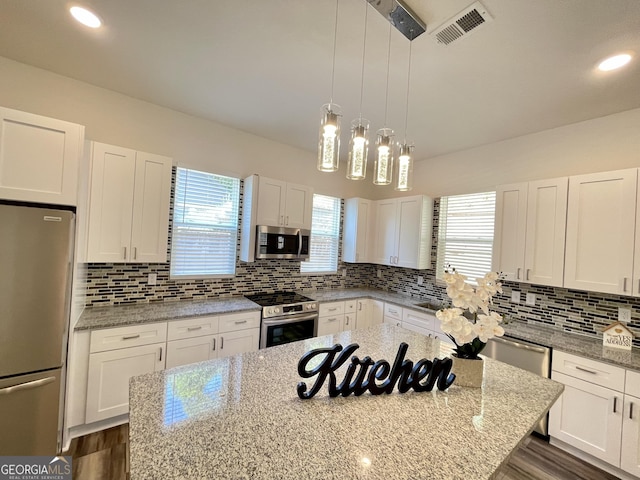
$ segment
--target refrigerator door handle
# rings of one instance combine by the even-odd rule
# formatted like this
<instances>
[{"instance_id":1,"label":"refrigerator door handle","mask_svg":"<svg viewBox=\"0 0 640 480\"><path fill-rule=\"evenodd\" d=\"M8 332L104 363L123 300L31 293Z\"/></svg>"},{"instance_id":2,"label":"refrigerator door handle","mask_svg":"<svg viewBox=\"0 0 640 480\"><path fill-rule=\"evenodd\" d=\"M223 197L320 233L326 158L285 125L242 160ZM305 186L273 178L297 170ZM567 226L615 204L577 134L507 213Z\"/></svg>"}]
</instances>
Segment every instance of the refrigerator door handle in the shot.
<instances>
[{"instance_id":1,"label":"refrigerator door handle","mask_svg":"<svg viewBox=\"0 0 640 480\"><path fill-rule=\"evenodd\" d=\"M53 382L56 380L56 377L48 377L46 378L37 380L20 384L13 386L0 389L0 395L6 395L20 391L32 389L40 387Z\"/></svg>"}]
</instances>

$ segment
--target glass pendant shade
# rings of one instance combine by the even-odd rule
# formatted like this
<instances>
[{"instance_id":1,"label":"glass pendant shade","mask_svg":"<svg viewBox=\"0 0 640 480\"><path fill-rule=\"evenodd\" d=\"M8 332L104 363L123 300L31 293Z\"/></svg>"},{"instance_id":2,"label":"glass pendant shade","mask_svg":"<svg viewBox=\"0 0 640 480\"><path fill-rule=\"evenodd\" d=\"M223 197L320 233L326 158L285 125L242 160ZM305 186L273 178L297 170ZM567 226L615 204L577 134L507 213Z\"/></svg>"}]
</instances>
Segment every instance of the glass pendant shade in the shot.
<instances>
[{"instance_id":1,"label":"glass pendant shade","mask_svg":"<svg viewBox=\"0 0 640 480\"><path fill-rule=\"evenodd\" d=\"M317 168L323 172L334 172L338 170L339 166L340 134L340 106L331 103L323 105L322 110L322 118L319 133L318 159Z\"/></svg>"},{"instance_id":2,"label":"glass pendant shade","mask_svg":"<svg viewBox=\"0 0 640 480\"><path fill-rule=\"evenodd\" d=\"M388 128L385 128L378 130L376 144L376 158L374 166L374 174L373 183L376 185L389 185L392 181L394 157L394 153L393 130Z\"/></svg>"},{"instance_id":3,"label":"glass pendant shade","mask_svg":"<svg viewBox=\"0 0 640 480\"><path fill-rule=\"evenodd\" d=\"M397 164L397 173L395 186L395 190L402 191L408 191L412 189L413 172L413 160L411 156L413 146L405 143L400 146L400 149Z\"/></svg>"},{"instance_id":4,"label":"glass pendant shade","mask_svg":"<svg viewBox=\"0 0 640 480\"><path fill-rule=\"evenodd\" d=\"M361 180L365 178L366 174L366 168L368 153L368 134L369 124L367 120L363 119L357 119L352 122L350 145L349 146L349 155L347 171L347 178L353 180Z\"/></svg>"}]
</instances>

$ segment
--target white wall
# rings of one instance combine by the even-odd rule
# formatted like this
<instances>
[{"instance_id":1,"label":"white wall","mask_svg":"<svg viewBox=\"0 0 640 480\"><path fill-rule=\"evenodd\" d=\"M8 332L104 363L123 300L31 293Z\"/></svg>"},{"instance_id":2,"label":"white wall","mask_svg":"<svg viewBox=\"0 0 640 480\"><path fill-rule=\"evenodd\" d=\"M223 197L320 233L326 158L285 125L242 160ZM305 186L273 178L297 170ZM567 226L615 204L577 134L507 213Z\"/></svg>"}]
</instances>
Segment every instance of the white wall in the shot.
<instances>
[{"instance_id":1,"label":"white wall","mask_svg":"<svg viewBox=\"0 0 640 480\"><path fill-rule=\"evenodd\" d=\"M242 178L254 173L287 181L313 186L316 193L338 196L366 196L367 187L365 183L349 181L344 177L344 165L339 172L329 174L317 171L315 154L231 128L217 123L191 116L30 66L0 56L0 105L7 107L78 123L85 126L87 139L170 156L175 164Z\"/></svg>"},{"instance_id":2,"label":"white wall","mask_svg":"<svg viewBox=\"0 0 640 480\"><path fill-rule=\"evenodd\" d=\"M85 125L87 138L99 141L171 156L177 164L239 177L255 173L284 180L313 186L317 193L346 197L385 198L408 194L394 191L392 187L376 187L368 179L363 182L346 181L344 160L339 172L330 174L317 172L315 153L294 148L212 122L188 115L0 57L0 105L75 122ZM423 193L433 197L489 190L500 184L640 166L640 108L629 111L416 162L413 194Z\"/></svg>"}]
</instances>

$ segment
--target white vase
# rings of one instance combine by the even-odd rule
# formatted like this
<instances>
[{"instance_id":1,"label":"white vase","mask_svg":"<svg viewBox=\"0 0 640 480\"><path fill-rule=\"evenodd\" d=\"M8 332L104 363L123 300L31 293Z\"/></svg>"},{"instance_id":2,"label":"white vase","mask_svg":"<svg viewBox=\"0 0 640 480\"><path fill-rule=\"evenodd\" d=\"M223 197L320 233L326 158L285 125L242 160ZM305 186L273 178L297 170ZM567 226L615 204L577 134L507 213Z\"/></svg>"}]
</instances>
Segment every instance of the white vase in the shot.
<instances>
[{"instance_id":1,"label":"white vase","mask_svg":"<svg viewBox=\"0 0 640 480\"><path fill-rule=\"evenodd\" d=\"M457 376L453 384L463 387L467 387L478 388L482 387L484 367L484 363L482 358L470 359L459 358L453 353L452 358L453 363L452 368L452 372Z\"/></svg>"}]
</instances>

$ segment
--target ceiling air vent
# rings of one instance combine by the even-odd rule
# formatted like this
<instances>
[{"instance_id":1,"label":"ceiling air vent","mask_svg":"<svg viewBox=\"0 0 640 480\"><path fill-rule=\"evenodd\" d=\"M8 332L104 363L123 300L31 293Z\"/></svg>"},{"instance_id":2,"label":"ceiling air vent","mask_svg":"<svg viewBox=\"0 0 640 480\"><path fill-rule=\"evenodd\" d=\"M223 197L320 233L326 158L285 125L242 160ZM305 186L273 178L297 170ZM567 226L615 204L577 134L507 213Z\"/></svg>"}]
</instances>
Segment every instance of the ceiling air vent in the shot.
<instances>
[{"instance_id":1,"label":"ceiling air vent","mask_svg":"<svg viewBox=\"0 0 640 480\"><path fill-rule=\"evenodd\" d=\"M439 43L447 45L462 37L467 35L475 29L493 19L484 6L479 2L475 2L439 27L430 34L434 35Z\"/></svg>"}]
</instances>

